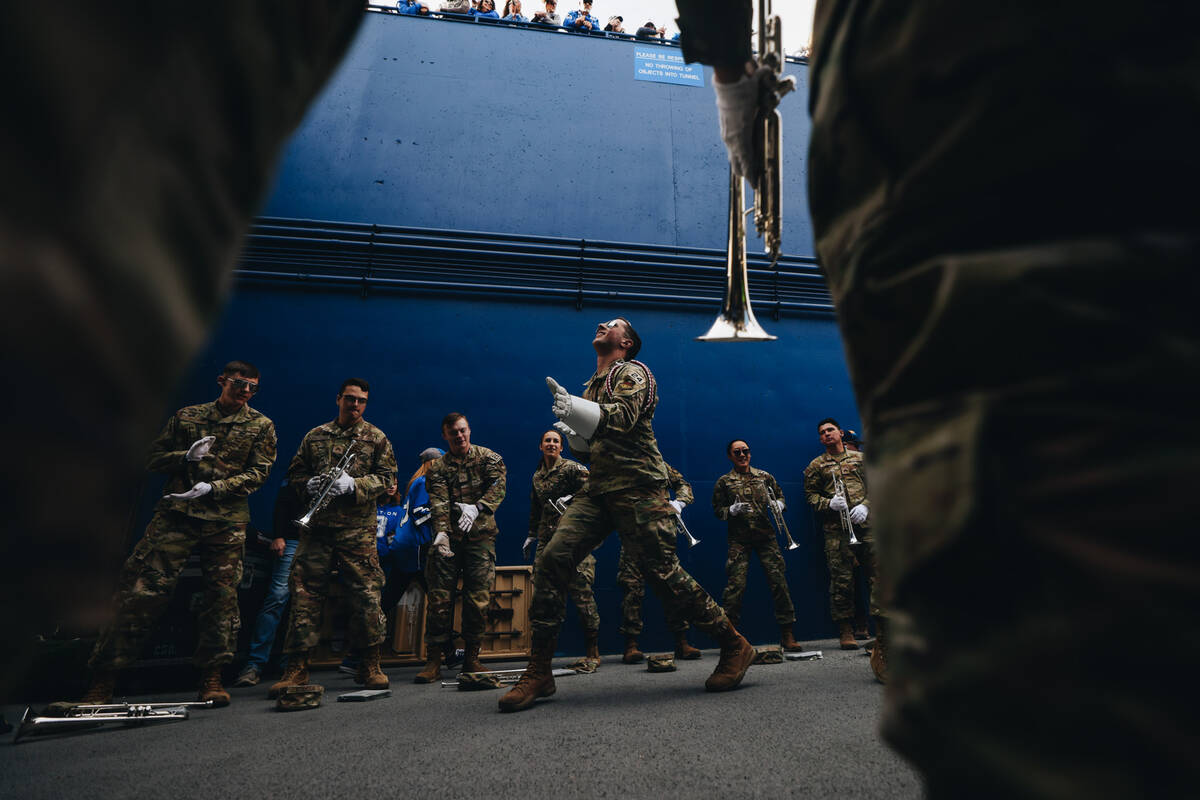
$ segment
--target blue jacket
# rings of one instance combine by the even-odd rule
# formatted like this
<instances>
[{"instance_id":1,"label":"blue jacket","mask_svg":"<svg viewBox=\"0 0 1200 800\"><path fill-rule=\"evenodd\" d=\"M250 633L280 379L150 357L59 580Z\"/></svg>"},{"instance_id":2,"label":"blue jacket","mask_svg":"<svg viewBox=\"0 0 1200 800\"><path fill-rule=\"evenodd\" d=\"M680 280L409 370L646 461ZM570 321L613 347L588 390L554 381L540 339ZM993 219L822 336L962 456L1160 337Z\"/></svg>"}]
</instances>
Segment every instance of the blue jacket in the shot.
<instances>
[{"instance_id":1,"label":"blue jacket","mask_svg":"<svg viewBox=\"0 0 1200 800\"><path fill-rule=\"evenodd\" d=\"M494 9L488 12L480 12L476 9L471 9L471 15L477 17L481 17L499 19L499 13Z\"/></svg>"},{"instance_id":2,"label":"blue jacket","mask_svg":"<svg viewBox=\"0 0 1200 800\"><path fill-rule=\"evenodd\" d=\"M513 13L508 15L508 16L501 18L506 21L527 22L530 21L526 17L520 14Z\"/></svg>"},{"instance_id":3,"label":"blue jacket","mask_svg":"<svg viewBox=\"0 0 1200 800\"><path fill-rule=\"evenodd\" d=\"M602 32L603 28L598 19L580 9L569 12L563 23L563 27L574 30L582 30L586 32ZM584 28L577 29L574 24L581 18L585 18L592 23L591 31Z\"/></svg>"},{"instance_id":4,"label":"blue jacket","mask_svg":"<svg viewBox=\"0 0 1200 800\"><path fill-rule=\"evenodd\" d=\"M414 0L399 0L396 4L398 10L401 15L418 15L420 4Z\"/></svg>"},{"instance_id":5,"label":"blue jacket","mask_svg":"<svg viewBox=\"0 0 1200 800\"><path fill-rule=\"evenodd\" d=\"M394 547L396 534L404 513L404 507L400 505L377 505L377 524L376 541L378 555L382 561Z\"/></svg>"},{"instance_id":6,"label":"blue jacket","mask_svg":"<svg viewBox=\"0 0 1200 800\"><path fill-rule=\"evenodd\" d=\"M421 547L432 542L432 533L430 525L429 497L425 484L425 477L423 476L413 482L403 507L403 512L396 529L395 536L389 549L392 567L403 572L416 572L422 568L420 561Z\"/></svg>"}]
</instances>

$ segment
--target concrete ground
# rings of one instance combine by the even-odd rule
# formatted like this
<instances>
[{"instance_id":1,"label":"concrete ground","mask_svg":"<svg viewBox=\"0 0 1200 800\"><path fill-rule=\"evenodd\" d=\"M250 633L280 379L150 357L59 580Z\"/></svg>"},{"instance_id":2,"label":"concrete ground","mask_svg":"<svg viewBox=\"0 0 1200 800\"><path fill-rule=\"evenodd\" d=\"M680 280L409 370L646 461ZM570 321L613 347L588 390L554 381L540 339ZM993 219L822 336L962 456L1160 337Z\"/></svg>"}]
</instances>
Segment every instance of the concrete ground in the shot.
<instances>
[{"instance_id":1,"label":"concrete ground","mask_svg":"<svg viewBox=\"0 0 1200 800\"><path fill-rule=\"evenodd\" d=\"M841 652L833 639L807 644L823 651L824 659L751 667L740 689L722 694L705 694L702 684L717 662L717 652L709 649L699 661L677 662L678 671L656 675L607 655L597 673L558 678L558 693L520 714L498 714L496 702L502 690L471 692L411 684L419 667L389 668L393 696L365 703L334 702L338 694L356 689L349 677L333 671L312 674L327 690L320 709L280 714L266 698L266 686L234 690L229 708L194 712L189 720L132 727L112 725L73 734L28 737L13 745L11 733L0 739L0 798L23 798L404 797L467 798L560 798L761 797L916 798L922 794L919 776L880 741L876 731L882 695L862 651ZM194 700L191 690L125 700ZM6 720L16 724L25 708L5 706ZM572 659L558 658L555 667L566 666ZM524 666L489 664L492 669Z\"/></svg>"}]
</instances>

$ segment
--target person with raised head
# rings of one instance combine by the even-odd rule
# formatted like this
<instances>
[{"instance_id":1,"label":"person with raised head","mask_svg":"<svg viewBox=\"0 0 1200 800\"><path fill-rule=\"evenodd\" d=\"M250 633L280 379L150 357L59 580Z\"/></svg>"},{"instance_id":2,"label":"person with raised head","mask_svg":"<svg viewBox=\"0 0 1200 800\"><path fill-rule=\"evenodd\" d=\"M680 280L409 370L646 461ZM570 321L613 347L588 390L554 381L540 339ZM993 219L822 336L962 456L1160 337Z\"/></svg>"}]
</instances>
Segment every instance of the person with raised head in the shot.
<instances>
[{"instance_id":1,"label":"person with raised head","mask_svg":"<svg viewBox=\"0 0 1200 800\"><path fill-rule=\"evenodd\" d=\"M205 588L199 620L195 662L202 672L198 698L222 707L231 701L222 684L221 668L233 660L240 622L236 591L241 580L246 530L250 515L247 498L264 483L276 458L276 430L271 420L247 404L259 389L260 372L246 361L230 361L216 379L221 391L216 401L182 408L169 419L151 449L146 468L167 474L166 495L159 500L153 517L122 569L116 599L116 615L97 641L89 662L93 675L83 703L111 703L118 671L139 659L143 642L165 609L190 554L198 551Z\"/></svg>"},{"instance_id":2,"label":"person with raised head","mask_svg":"<svg viewBox=\"0 0 1200 800\"><path fill-rule=\"evenodd\" d=\"M623 664L639 664L644 658L644 653L638 648L638 638L643 631L642 606L645 594L645 578L636 560L622 547L618 558L617 581L622 590L622 620L620 631L625 637L625 648L622 657ZM669 628L672 632L675 643L675 657L685 661L701 658L701 651L688 643L686 633L690 625L686 618L678 616L670 606L665 608ZM669 464L665 464L668 477L668 487L675 497L669 501L674 513L681 516L685 507L694 501L694 494L691 486L679 471Z\"/></svg>"},{"instance_id":3,"label":"person with raised head","mask_svg":"<svg viewBox=\"0 0 1200 800\"><path fill-rule=\"evenodd\" d=\"M426 666L413 680L417 683L434 683L440 676L444 648L451 639L455 588L462 578L462 635L465 653L462 672L483 671L479 656L495 574L495 542L498 532L494 514L506 495L506 467L500 455L489 449L472 443L469 423L465 415L455 412L443 417L441 429L448 448L445 455L429 463L426 476L433 540L426 566L428 597L425 640L427 648Z\"/></svg>"},{"instance_id":4,"label":"person with raised head","mask_svg":"<svg viewBox=\"0 0 1200 800\"><path fill-rule=\"evenodd\" d=\"M877 605L876 562L865 466L863 454L844 445L842 428L832 417L818 422L817 433L825 452L811 461L804 471L805 498L819 518L824 537L824 546L830 578L829 588L831 617L839 629L840 647L847 650L858 649L856 638L867 638L865 626L856 631L854 626L855 600L854 568L861 565L872 584L870 612L878 621L884 614Z\"/></svg>"},{"instance_id":5,"label":"person with raised head","mask_svg":"<svg viewBox=\"0 0 1200 800\"><path fill-rule=\"evenodd\" d=\"M727 444L726 451L733 468L715 482L712 498L713 511L717 518L728 522L727 585L721 602L735 625L740 620L751 555L758 555L773 600L776 623L779 627L782 648L795 653L804 649L795 639L792 627L796 619L786 576L786 565L770 517L773 513L781 519L786 506L782 488L770 473L751 466L750 446L744 439L734 439Z\"/></svg>"},{"instance_id":6,"label":"person with raised head","mask_svg":"<svg viewBox=\"0 0 1200 800\"><path fill-rule=\"evenodd\" d=\"M540 440L541 460L532 478L530 505L529 534L524 543L523 552L528 559L535 544L539 550L548 544L561 519L567 505L585 491L589 470L578 462L562 456L562 434L552 429L544 432ZM576 575L569 584L568 590L570 598L576 607L585 639L585 657L598 663L600 659L598 646L600 618L593 590L596 568L596 557L589 553L580 563Z\"/></svg>"},{"instance_id":7,"label":"person with raised head","mask_svg":"<svg viewBox=\"0 0 1200 800\"><path fill-rule=\"evenodd\" d=\"M664 604L721 644L721 658L705 687L710 691L726 691L740 684L756 653L730 622L721 608L681 566L675 551L676 526L667 488L667 471L653 431L652 419L659 400L654 376L648 367L635 359L641 348L641 339L627 318L620 317L598 324L592 342L597 365L581 396L571 395L550 377L545 380L553 396L552 412L561 420L555 427L566 435L572 452L590 462L588 493L571 501L550 543L537 554L530 614L532 638L530 663L516 685L499 700L500 711L519 711L556 692L551 663L565 610L566 593L581 561L615 529Z\"/></svg>"},{"instance_id":8,"label":"person with raised head","mask_svg":"<svg viewBox=\"0 0 1200 800\"><path fill-rule=\"evenodd\" d=\"M386 637L386 621L380 605L384 579L376 547L376 501L396 480L397 467L391 443L383 432L363 418L371 386L360 377L343 380L336 397L337 417L307 432L289 466L288 482L304 488L310 517L302 528L290 578L291 609L284 651L288 662L281 680L270 687L269 696L274 697L286 686L307 684L310 653L320 640L320 626L332 570L338 568L350 609L351 648L362 653L357 680L372 690L386 688L390 682L380 667L381 644Z\"/></svg>"}]
</instances>

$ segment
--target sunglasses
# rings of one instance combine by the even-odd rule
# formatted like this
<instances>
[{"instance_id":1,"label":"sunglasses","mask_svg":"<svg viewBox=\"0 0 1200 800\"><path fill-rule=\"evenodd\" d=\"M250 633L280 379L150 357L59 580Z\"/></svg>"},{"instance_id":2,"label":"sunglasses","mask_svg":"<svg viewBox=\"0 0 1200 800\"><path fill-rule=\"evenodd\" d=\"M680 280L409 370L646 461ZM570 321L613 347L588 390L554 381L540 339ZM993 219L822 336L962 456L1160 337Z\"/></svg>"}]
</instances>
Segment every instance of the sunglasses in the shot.
<instances>
[{"instance_id":1,"label":"sunglasses","mask_svg":"<svg viewBox=\"0 0 1200 800\"><path fill-rule=\"evenodd\" d=\"M607 322L602 323L602 327L610 329L614 328L621 324L621 319L614 319Z\"/></svg>"},{"instance_id":2,"label":"sunglasses","mask_svg":"<svg viewBox=\"0 0 1200 800\"><path fill-rule=\"evenodd\" d=\"M223 379L227 385L231 385L235 391L247 391L251 394L256 394L259 388L257 383L240 378L231 378L227 377Z\"/></svg>"},{"instance_id":3,"label":"sunglasses","mask_svg":"<svg viewBox=\"0 0 1200 800\"><path fill-rule=\"evenodd\" d=\"M732 450L732 454L736 456L743 455L750 455L750 448L736 448Z\"/></svg>"},{"instance_id":4,"label":"sunglasses","mask_svg":"<svg viewBox=\"0 0 1200 800\"><path fill-rule=\"evenodd\" d=\"M367 398L354 396L342 395L342 399L347 402L351 404L357 405L359 404L363 405L367 404Z\"/></svg>"}]
</instances>

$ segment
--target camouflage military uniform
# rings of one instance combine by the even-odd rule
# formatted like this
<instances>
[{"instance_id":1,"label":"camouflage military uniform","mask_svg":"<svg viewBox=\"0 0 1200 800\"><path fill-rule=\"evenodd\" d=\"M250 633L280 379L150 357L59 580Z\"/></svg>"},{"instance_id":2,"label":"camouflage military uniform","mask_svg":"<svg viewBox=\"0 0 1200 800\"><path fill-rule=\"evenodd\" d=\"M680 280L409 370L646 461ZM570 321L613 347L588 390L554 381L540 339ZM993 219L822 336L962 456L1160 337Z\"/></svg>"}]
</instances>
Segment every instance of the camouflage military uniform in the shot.
<instances>
[{"instance_id":1,"label":"camouflage military uniform","mask_svg":"<svg viewBox=\"0 0 1200 800\"><path fill-rule=\"evenodd\" d=\"M560 457L549 470L541 463L532 478L530 525L529 530L537 536L539 550L549 543L561 517L549 502L565 495L581 496L586 490L587 468L572 460ZM569 595L578 610L581 627L586 632L599 631L600 619L593 589L596 565L595 555L590 554L579 564L577 576L569 584Z\"/></svg>"},{"instance_id":2,"label":"camouflage military uniform","mask_svg":"<svg viewBox=\"0 0 1200 800\"><path fill-rule=\"evenodd\" d=\"M639 636L643 629L642 606L645 594L645 579L637 562L622 545L618 559L617 582L622 589L622 621L619 631L627 636ZM669 487L675 495L675 499L687 505L695 501L691 485L686 481L681 473L666 463ZM666 612L669 629L674 632L686 631L689 627L687 619L676 614L674 609L667 608ZM674 551L675 542L673 539L671 545Z\"/></svg>"},{"instance_id":3,"label":"camouflage military uniform","mask_svg":"<svg viewBox=\"0 0 1200 800\"><path fill-rule=\"evenodd\" d=\"M849 509L861 503L870 509L863 453L848 449L836 456L824 453L811 461L804 473L806 499L817 515L824 535L824 546L830 578L830 597L831 617L836 622L849 621L855 616L854 567L861 566L871 582L870 613L875 616L883 616L883 610L876 605L876 560L871 518L854 526L857 545L851 546L848 533L843 531L840 513L829 509L829 503L834 494L833 470L838 470L845 488Z\"/></svg>"},{"instance_id":4,"label":"camouflage military uniform","mask_svg":"<svg viewBox=\"0 0 1200 800\"><path fill-rule=\"evenodd\" d=\"M729 638L734 630L719 605L682 569L675 552L676 529L667 489L667 473L651 424L658 397L650 392L650 372L634 362L617 361L588 381L583 396L600 404L602 417L591 440L588 494L571 502L548 546L539 550L535 566L535 587L530 613L535 644L555 641L563 620L567 590L580 562L616 528L626 551L639 563L647 580L671 613L677 614L720 642Z\"/></svg>"},{"instance_id":5,"label":"camouflage military uniform","mask_svg":"<svg viewBox=\"0 0 1200 800\"><path fill-rule=\"evenodd\" d=\"M181 493L202 481L212 483L211 493L191 501L162 497L146 530L122 569L117 597L118 613L112 625L102 634L93 651L89 664L96 670L120 669L138 660L145 637L165 608L188 558L195 549L199 552L205 588L203 605L198 616L198 639L194 662L202 668L232 661L240 625L236 591L241 579L246 525L250 518L247 496L263 484L276 457L276 431L270 419L247 405L226 416L215 402L181 408L169 421L153 445L146 468L169 474L165 493ZM186 452L197 439L215 435L209 458L187 462Z\"/></svg>"},{"instance_id":6,"label":"camouflage military uniform","mask_svg":"<svg viewBox=\"0 0 1200 800\"><path fill-rule=\"evenodd\" d=\"M358 454L346 472L355 479L354 491L336 497L312 518L309 529L301 529L289 582L292 602L284 653L306 653L319 643L323 607L327 596L331 571L336 568L345 587L350 608L350 639L354 647L369 647L383 642L386 634L386 620L380 605L384 580L376 545L376 501L396 479L396 463L391 443L380 429L362 419L344 429L335 420L312 429L305 436L288 469L288 484L302 486L338 463L351 445ZM314 498L310 495L304 505L307 509Z\"/></svg>"},{"instance_id":7,"label":"camouflage military uniform","mask_svg":"<svg viewBox=\"0 0 1200 800\"><path fill-rule=\"evenodd\" d=\"M871 442L868 460L890 653L883 735L924 771L929 796L1094 797L1189 796L1197 791L1199 723L1180 701L1200 662L1198 551L1192 523L1200 513L1200 422L1193 388L1200 383L1196 318L1200 163L1194 156L1200 120L1200 25L1175 25L1177 7L1109 2L991 4L844 2L818 1L810 72L811 145L807 168L817 254L835 301L858 404ZM731 30L721 11L749 17L749 5L682 0ZM1140 643L1135 666L1116 652L1133 634Z\"/></svg>"},{"instance_id":8,"label":"camouflage military uniform","mask_svg":"<svg viewBox=\"0 0 1200 800\"><path fill-rule=\"evenodd\" d=\"M486 614L495 577L495 539L498 533L494 515L506 492L506 468L500 455L484 447L472 444L466 454L457 456L449 452L429 464L426 481L429 498L433 535L447 533L454 557L446 559L434 548L430 548L426 569L428 592L428 607L425 640L432 644L443 644L451 638L454 592L460 574L463 582L462 636L466 642L479 642L486 625ZM464 533L456 526L460 511L454 503L474 504L480 512L469 532Z\"/></svg>"},{"instance_id":9,"label":"camouflage military uniform","mask_svg":"<svg viewBox=\"0 0 1200 800\"><path fill-rule=\"evenodd\" d=\"M776 622L780 625L789 625L795 621L795 614L786 579L786 566L767 509L767 487L778 500L786 502L781 487L769 473L751 466L746 474L732 470L716 480L712 497L713 510L716 518L728 521L728 553L726 567L728 581L721 603L735 624L739 621L751 555L758 554L773 601ZM750 512L731 518L727 509L735 502L748 502L753 507Z\"/></svg>"}]
</instances>

